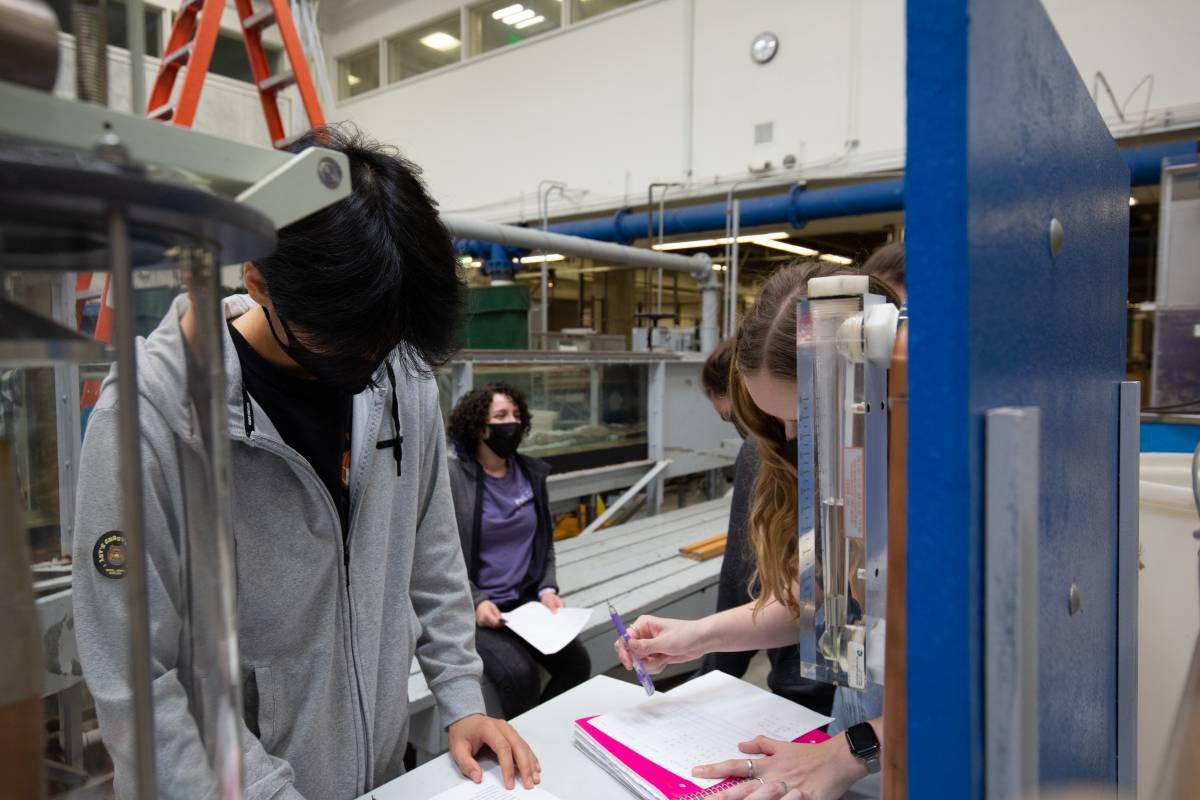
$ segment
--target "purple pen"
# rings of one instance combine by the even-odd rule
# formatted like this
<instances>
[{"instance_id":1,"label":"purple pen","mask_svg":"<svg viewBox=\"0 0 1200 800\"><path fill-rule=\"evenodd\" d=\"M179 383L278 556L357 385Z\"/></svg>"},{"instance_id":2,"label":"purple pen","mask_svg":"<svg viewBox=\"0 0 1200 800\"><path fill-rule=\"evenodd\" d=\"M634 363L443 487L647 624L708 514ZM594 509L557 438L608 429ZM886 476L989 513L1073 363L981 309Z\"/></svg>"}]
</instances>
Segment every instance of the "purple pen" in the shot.
<instances>
[{"instance_id":1,"label":"purple pen","mask_svg":"<svg viewBox=\"0 0 1200 800\"><path fill-rule=\"evenodd\" d=\"M629 654L636 674L647 695L651 697L655 692L655 688L650 676L641 661L630 649ZM627 644L632 640L620 616L610 602L608 608L613 623L620 636Z\"/></svg>"}]
</instances>

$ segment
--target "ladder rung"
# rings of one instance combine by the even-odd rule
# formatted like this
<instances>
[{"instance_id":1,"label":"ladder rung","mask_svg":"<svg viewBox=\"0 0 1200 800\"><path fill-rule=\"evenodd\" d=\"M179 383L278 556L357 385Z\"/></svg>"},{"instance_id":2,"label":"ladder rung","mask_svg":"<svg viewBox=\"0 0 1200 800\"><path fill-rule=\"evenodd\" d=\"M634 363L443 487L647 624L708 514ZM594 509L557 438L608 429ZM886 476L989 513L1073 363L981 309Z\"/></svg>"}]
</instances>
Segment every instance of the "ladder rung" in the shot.
<instances>
[{"instance_id":1,"label":"ladder rung","mask_svg":"<svg viewBox=\"0 0 1200 800\"><path fill-rule=\"evenodd\" d=\"M178 67L183 65L190 58L194 45L194 41L190 41L185 45L163 57L162 62L162 67Z\"/></svg>"},{"instance_id":2,"label":"ladder rung","mask_svg":"<svg viewBox=\"0 0 1200 800\"><path fill-rule=\"evenodd\" d=\"M309 132L304 130L276 140L273 143L274 148L282 150L292 145L306 134Z\"/></svg>"},{"instance_id":3,"label":"ladder rung","mask_svg":"<svg viewBox=\"0 0 1200 800\"><path fill-rule=\"evenodd\" d=\"M170 120L173 116L175 109L175 105L172 101L150 111L146 116L152 119Z\"/></svg>"},{"instance_id":4,"label":"ladder rung","mask_svg":"<svg viewBox=\"0 0 1200 800\"><path fill-rule=\"evenodd\" d=\"M258 83L258 87L261 92L275 92L294 84L296 80L294 72L289 70L284 72L274 75Z\"/></svg>"},{"instance_id":5,"label":"ladder rung","mask_svg":"<svg viewBox=\"0 0 1200 800\"><path fill-rule=\"evenodd\" d=\"M267 8L247 17L243 21L243 28L248 31L252 31L259 30L275 23L275 12L273 8Z\"/></svg>"}]
</instances>

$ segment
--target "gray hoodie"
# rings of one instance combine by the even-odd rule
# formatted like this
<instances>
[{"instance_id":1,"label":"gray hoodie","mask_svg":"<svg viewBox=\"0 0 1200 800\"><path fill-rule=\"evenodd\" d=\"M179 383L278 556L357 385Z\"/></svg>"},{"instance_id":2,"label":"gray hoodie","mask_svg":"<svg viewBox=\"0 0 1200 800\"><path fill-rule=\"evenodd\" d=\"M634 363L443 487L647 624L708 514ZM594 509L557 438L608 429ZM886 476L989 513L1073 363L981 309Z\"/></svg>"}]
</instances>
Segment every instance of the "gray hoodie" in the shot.
<instances>
[{"instance_id":1,"label":"gray hoodie","mask_svg":"<svg viewBox=\"0 0 1200 800\"><path fill-rule=\"evenodd\" d=\"M322 800L353 798L401 773L407 737L408 678L414 650L446 723L485 711L480 690L481 664L474 650L474 614L449 489L442 423L434 381L408 378L394 360L401 431L392 431L390 384L367 390L354 399L350 485L352 519L346 546L330 494L306 460L282 442L263 410L243 394L239 361L228 331L224 331L240 654L244 693L241 733L247 800L307 797ZM185 393L187 369L179 320L189 301L180 296L154 334L137 344L146 515L156 753L160 797L204 798L216 788L190 706L194 701L183 608L189 589L181 562L188 556L186 479L203 457L196 414ZM107 378L87 428L80 464L74 561L74 600L79 650L106 744L114 760L117 797L131 794L133 738L127 647L126 581L105 576L94 562L94 548L106 532L120 529L115 369ZM258 307L243 295L223 301L227 320ZM398 434L403 437L401 478L392 451L374 446Z\"/></svg>"}]
</instances>

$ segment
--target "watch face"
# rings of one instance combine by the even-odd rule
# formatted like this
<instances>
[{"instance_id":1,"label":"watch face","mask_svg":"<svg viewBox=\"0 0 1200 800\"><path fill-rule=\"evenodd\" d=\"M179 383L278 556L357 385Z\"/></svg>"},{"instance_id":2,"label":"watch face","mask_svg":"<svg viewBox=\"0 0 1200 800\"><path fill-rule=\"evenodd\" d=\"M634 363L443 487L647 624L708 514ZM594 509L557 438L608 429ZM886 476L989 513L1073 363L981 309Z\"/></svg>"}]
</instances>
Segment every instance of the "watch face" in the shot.
<instances>
[{"instance_id":1,"label":"watch face","mask_svg":"<svg viewBox=\"0 0 1200 800\"><path fill-rule=\"evenodd\" d=\"M852 752L857 755L868 755L879 749L879 741L873 729L869 723L862 723L849 728L846 733Z\"/></svg>"},{"instance_id":2,"label":"watch face","mask_svg":"<svg viewBox=\"0 0 1200 800\"><path fill-rule=\"evenodd\" d=\"M752 42L751 51L752 58L756 63L763 64L767 63L773 59L778 50L779 42L778 37L774 34L767 31L756 36Z\"/></svg>"}]
</instances>

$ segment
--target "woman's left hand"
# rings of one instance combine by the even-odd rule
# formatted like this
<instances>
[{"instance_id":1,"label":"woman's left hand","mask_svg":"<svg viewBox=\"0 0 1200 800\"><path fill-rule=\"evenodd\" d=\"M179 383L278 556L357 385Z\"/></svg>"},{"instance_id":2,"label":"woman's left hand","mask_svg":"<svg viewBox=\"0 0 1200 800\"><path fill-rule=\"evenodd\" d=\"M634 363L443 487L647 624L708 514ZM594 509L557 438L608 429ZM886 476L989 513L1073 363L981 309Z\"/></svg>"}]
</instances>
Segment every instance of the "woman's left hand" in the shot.
<instances>
[{"instance_id":1,"label":"woman's left hand","mask_svg":"<svg viewBox=\"0 0 1200 800\"><path fill-rule=\"evenodd\" d=\"M545 592L540 595L540 601L553 613L557 613L557 611L565 607L564 601L559 597L555 591L551 590Z\"/></svg>"},{"instance_id":2,"label":"woman's left hand","mask_svg":"<svg viewBox=\"0 0 1200 800\"><path fill-rule=\"evenodd\" d=\"M713 796L713 800L839 800L854 783L867 774L866 767L851 754L844 737L837 736L818 744L799 744L771 739L761 736L750 742L740 744L738 749L751 756L762 756L753 759L753 778ZM693 772L694 777L718 779L732 776L747 779L749 771L746 758L697 767Z\"/></svg>"}]
</instances>

